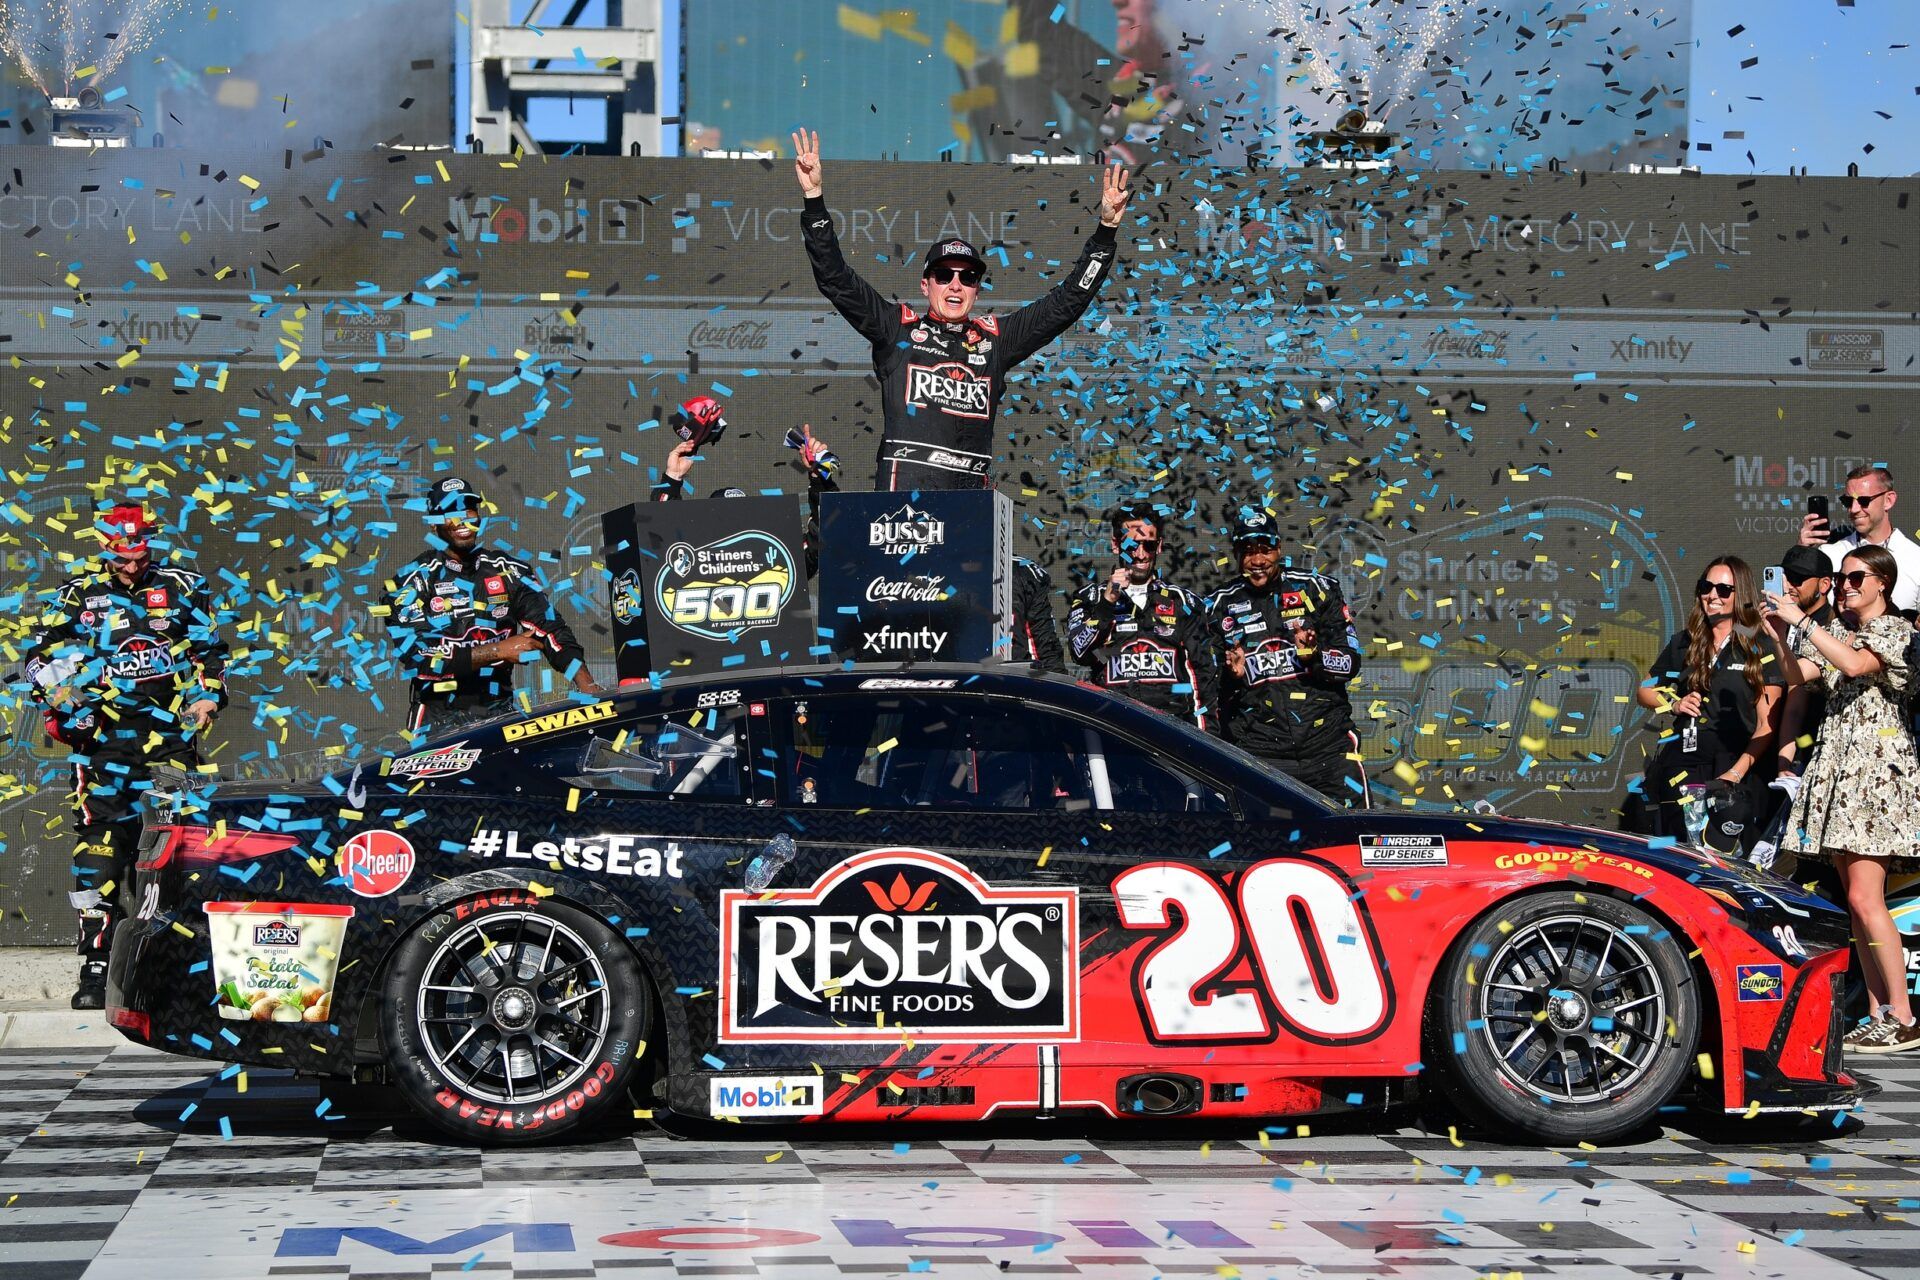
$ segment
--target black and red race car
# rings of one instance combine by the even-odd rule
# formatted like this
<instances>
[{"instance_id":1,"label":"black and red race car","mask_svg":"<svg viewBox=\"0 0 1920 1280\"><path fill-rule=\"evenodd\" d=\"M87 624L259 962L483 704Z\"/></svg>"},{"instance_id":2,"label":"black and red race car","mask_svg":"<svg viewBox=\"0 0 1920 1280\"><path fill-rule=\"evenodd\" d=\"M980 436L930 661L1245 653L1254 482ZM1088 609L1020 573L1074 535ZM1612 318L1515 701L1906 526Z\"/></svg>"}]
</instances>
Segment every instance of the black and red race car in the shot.
<instances>
[{"instance_id":1,"label":"black and red race car","mask_svg":"<svg viewBox=\"0 0 1920 1280\"><path fill-rule=\"evenodd\" d=\"M1870 1089L1843 1071L1837 990L1847 962L1848 918L1829 903L1741 863L1598 830L1497 818L1338 810L1228 745L1097 688L1019 668L804 669L692 680L487 722L414 754L370 761L307 786L253 783L171 795L143 833L132 914L112 949L110 1020L132 1039L184 1055L390 1082L446 1132L496 1143L561 1138L651 1107L695 1117L813 1122L1093 1111L1119 1117L1292 1117L1387 1104L1425 1087L1502 1132L1556 1141L1614 1136L1688 1103L1734 1111L1850 1108Z\"/></svg>"}]
</instances>

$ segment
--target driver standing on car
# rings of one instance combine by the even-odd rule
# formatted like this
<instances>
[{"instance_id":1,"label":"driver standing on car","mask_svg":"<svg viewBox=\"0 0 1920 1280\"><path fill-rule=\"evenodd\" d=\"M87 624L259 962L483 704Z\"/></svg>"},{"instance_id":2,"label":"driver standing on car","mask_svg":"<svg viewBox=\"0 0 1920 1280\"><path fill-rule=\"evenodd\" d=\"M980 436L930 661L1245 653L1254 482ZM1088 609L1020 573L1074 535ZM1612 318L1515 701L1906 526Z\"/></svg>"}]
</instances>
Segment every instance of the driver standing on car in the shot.
<instances>
[{"instance_id":1,"label":"driver standing on car","mask_svg":"<svg viewBox=\"0 0 1920 1280\"><path fill-rule=\"evenodd\" d=\"M1192 592L1168 582L1156 572L1161 543L1161 516L1152 506L1123 505L1110 513L1111 549L1118 562L1108 579L1091 581L1075 595L1066 626L1074 660L1091 667L1091 681L1165 713L1192 720L1201 730L1217 727L1216 700L1217 681L1203 601Z\"/></svg>"},{"instance_id":2,"label":"driver standing on car","mask_svg":"<svg viewBox=\"0 0 1920 1280\"><path fill-rule=\"evenodd\" d=\"M64 582L41 614L38 632L28 644L25 675L45 713L48 734L72 751L76 821L75 887L69 899L79 913L77 948L83 960L72 1008L104 1008L108 956L114 927L123 916L118 891L130 883L131 860L138 838L137 808L157 763L192 771L201 768L196 745L227 701L223 683L229 650L219 636L205 577L167 559L153 559L150 542L161 527L141 501L124 500L104 515L98 526L105 555L101 563Z\"/></svg>"},{"instance_id":3,"label":"driver standing on car","mask_svg":"<svg viewBox=\"0 0 1920 1280\"><path fill-rule=\"evenodd\" d=\"M889 303L845 261L824 199L818 134L795 132L796 176L804 194L803 231L816 285L838 313L870 343L883 401L884 429L875 488L882 490L991 488L994 419L1011 370L1071 327L1091 304L1115 261L1116 232L1128 201L1128 175L1120 165L1105 170L1096 228L1059 284L1038 299L1006 316L975 314L974 309L987 274L986 263L970 242L953 236L927 248L920 287L928 308L922 315L905 303Z\"/></svg>"},{"instance_id":4,"label":"driver standing on car","mask_svg":"<svg viewBox=\"0 0 1920 1280\"><path fill-rule=\"evenodd\" d=\"M1233 545L1241 574L1208 602L1211 630L1222 667L1222 719L1227 739L1348 807L1369 807L1370 795L1358 748L1347 687L1361 669L1361 647L1338 581L1329 575L1282 566L1278 546L1280 525L1271 511L1243 506L1233 530Z\"/></svg>"},{"instance_id":5,"label":"driver standing on car","mask_svg":"<svg viewBox=\"0 0 1920 1280\"><path fill-rule=\"evenodd\" d=\"M515 664L536 650L581 693L603 694L585 663L582 646L536 584L529 564L480 544L482 496L463 479L446 476L433 484L427 494L430 550L410 561L390 584L384 601L386 626L411 677L407 732L429 738L454 731L466 724L511 711Z\"/></svg>"}]
</instances>

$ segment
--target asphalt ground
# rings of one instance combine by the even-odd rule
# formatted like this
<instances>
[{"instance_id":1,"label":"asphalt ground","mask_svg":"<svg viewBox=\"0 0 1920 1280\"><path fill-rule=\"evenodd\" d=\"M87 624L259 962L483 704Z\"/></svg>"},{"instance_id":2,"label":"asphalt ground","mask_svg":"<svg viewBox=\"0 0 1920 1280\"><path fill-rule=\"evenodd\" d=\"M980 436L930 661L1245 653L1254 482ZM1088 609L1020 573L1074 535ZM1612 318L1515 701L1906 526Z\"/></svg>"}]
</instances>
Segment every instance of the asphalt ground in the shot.
<instances>
[{"instance_id":1,"label":"asphalt ground","mask_svg":"<svg viewBox=\"0 0 1920 1280\"><path fill-rule=\"evenodd\" d=\"M667 1132L643 1121L589 1145L497 1152L450 1145L412 1119L392 1093L263 1071L233 1072L131 1046L0 1047L0 1279L506 1276L527 1278L937 1275L1338 1276L1920 1276L1920 1055L1872 1063L1884 1091L1857 1116L1802 1122L1701 1116L1608 1145L1551 1149L1509 1144L1408 1112L1260 1132L1191 1122L1128 1125L1079 1117L879 1132L698 1125Z\"/></svg>"}]
</instances>

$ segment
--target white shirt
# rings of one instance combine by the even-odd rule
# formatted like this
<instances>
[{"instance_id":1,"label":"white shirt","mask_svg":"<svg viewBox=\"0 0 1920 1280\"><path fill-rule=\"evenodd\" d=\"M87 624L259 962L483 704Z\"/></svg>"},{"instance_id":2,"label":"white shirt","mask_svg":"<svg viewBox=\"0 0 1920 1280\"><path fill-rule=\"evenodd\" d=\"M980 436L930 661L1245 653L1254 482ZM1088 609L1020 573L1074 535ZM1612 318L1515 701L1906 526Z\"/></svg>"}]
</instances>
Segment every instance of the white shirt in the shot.
<instances>
[{"instance_id":1,"label":"white shirt","mask_svg":"<svg viewBox=\"0 0 1920 1280\"><path fill-rule=\"evenodd\" d=\"M1920 545L1895 527L1883 546L1892 554L1898 569L1897 580L1891 595L1891 607L1898 611L1913 611L1920 608ZM1846 556L1863 543L1858 531L1849 531L1845 537L1823 548L1838 573Z\"/></svg>"}]
</instances>

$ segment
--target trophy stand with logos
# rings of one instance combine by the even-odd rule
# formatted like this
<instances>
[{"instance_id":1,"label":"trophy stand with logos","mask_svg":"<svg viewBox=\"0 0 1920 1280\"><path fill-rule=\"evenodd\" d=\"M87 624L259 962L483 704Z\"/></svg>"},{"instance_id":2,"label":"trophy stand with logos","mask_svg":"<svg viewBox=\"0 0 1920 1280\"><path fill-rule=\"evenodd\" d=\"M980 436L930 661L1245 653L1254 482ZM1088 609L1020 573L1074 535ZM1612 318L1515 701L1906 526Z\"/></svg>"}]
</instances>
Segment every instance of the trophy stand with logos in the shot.
<instances>
[{"instance_id":1,"label":"trophy stand with logos","mask_svg":"<svg viewBox=\"0 0 1920 1280\"><path fill-rule=\"evenodd\" d=\"M990 489L822 494L820 514L819 597L818 627L821 645L843 660L870 662L1005 660L1009 653L1011 600L1012 504L1006 496Z\"/></svg>"},{"instance_id":2,"label":"trophy stand with logos","mask_svg":"<svg viewBox=\"0 0 1920 1280\"><path fill-rule=\"evenodd\" d=\"M603 546L611 579L610 598L617 678L622 685L647 679L651 673L682 675L808 663L814 641L801 516L798 501L782 495L636 503L602 515Z\"/></svg>"}]
</instances>

